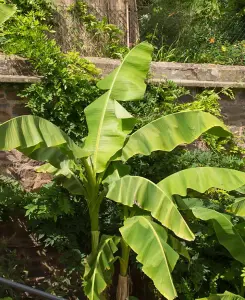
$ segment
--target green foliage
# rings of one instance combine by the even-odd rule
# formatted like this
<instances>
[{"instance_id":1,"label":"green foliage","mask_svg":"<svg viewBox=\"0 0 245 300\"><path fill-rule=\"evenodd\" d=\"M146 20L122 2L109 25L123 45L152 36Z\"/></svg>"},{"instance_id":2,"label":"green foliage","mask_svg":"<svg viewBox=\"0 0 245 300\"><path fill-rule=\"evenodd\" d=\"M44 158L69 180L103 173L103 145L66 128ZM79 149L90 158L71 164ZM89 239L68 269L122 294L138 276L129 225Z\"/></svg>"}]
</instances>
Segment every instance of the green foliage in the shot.
<instances>
[{"instance_id":1,"label":"green foliage","mask_svg":"<svg viewBox=\"0 0 245 300\"><path fill-rule=\"evenodd\" d=\"M132 167L132 174L146 177L154 182L157 182L169 175L175 172L191 166L214 166L223 167L234 166L235 169L241 170L244 161L238 156L242 153L242 148L238 146L233 137L222 139L206 134L202 136L204 146L211 146L212 151L205 152L199 151L187 151L181 147L177 148L170 153L162 152L154 152L150 157L137 156L130 159L129 163ZM126 103L126 108L137 118L138 122L135 128L137 129L154 120L162 116L181 111L185 109L190 110L200 109L206 112L209 112L219 117L221 111L220 102L222 93L228 95L232 102L233 96L230 90L223 90L219 92L212 90L206 90L193 96L189 95L189 91L182 87L178 87L174 82L169 81L160 85L148 85L144 100L136 103ZM182 103L182 97L187 97L190 99L188 103ZM218 151L222 153L221 155L214 153ZM227 154L228 149L231 154Z\"/></svg>"},{"instance_id":2,"label":"green foliage","mask_svg":"<svg viewBox=\"0 0 245 300\"><path fill-rule=\"evenodd\" d=\"M199 51L187 50L183 54L183 50L176 45L169 48L166 46L161 48L156 55L156 60L169 61L187 62L198 63L211 63L225 65L244 65L245 43L244 41L238 41L234 43L231 43L227 41L219 41L214 38L210 38L210 40L208 40L200 47Z\"/></svg>"},{"instance_id":3,"label":"green foliage","mask_svg":"<svg viewBox=\"0 0 245 300\"><path fill-rule=\"evenodd\" d=\"M101 300L101 294L111 282L111 275L113 272L113 265L116 259L114 256L115 252L118 250L117 245L121 239L119 237L103 235L98 246L98 255L96 256L91 255L87 258L88 264L87 264L84 276L84 289L85 293L89 299L96 300Z\"/></svg>"},{"instance_id":4,"label":"green foliage","mask_svg":"<svg viewBox=\"0 0 245 300\"><path fill-rule=\"evenodd\" d=\"M176 165L179 169L180 170L182 170L191 167L201 167L208 166L212 167L229 168L237 170L243 170L244 166L244 159L234 155L222 155L216 152L208 151L196 150L192 150L194 151L185 151L181 154L177 160Z\"/></svg>"},{"instance_id":5,"label":"green foliage","mask_svg":"<svg viewBox=\"0 0 245 300\"><path fill-rule=\"evenodd\" d=\"M244 3L241 1L225 1L219 0L207 1L193 0L195 1L186 0L182 1L178 0L156 1L152 2L148 9L142 9L140 21L142 37L154 43L156 49L154 59L162 61L173 61L203 63L212 63L242 65L244 64L244 31L242 30L244 23Z\"/></svg>"},{"instance_id":6,"label":"green foliage","mask_svg":"<svg viewBox=\"0 0 245 300\"><path fill-rule=\"evenodd\" d=\"M177 253L167 244L168 235L164 228L151 220L151 218L144 216L137 216L132 218L128 218L124 223L124 226L119 229L124 239L128 244L137 254L137 260L143 265L142 269L153 281L158 290L168 299L173 299L177 297L177 294L172 280L171 273L173 270L179 257ZM157 270L159 268L165 269L164 274L160 277ZM143 235L146 239L141 239Z\"/></svg>"},{"instance_id":7,"label":"green foliage","mask_svg":"<svg viewBox=\"0 0 245 300\"><path fill-rule=\"evenodd\" d=\"M52 6L50 1L48 0L12 0L8 1L6 2L10 2L16 5L18 9L24 13L27 13L31 11L39 12L41 11L48 15L52 13Z\"/></svg>"},{"instance_id":8,"label":"green foliage","mask_svg":"<svg viewBox=\"0 0 245 300\"><path fill-rule=\"evenodd\" d=\"M200 299L198 300L244 300L244 298L239 295L236 295L232 293L226 291L224 294L222 294L210 295L209 297Z\"/></svg>"},{"instance_id":9,"label":"green foliage","mask_svg":"<svg viewBox=\"0 0 245 300\"><path fill-rule=\"evenodd\" d=\"M92 100L100 95L99 91L96 87L96 78L99 73L93 65L80 57L78 53L71 52L64 54L53 39L48 38L52 33L52 27L50 21L52 13L51 7L44 1L35 2L24 0L26 1L15 1L21 11L14 18L5 25L1 39L1 47L4 52L10 54L17 54L27 57L39 75L43 76L42 82L37 84L33 84L29 86L22 92L21 96L28 99L28 104L33 114L46 118L58 125L69 135L80 143L87 133L84 109ZM105 21L90 20L85 4L78 2L73 9L78 13L80 6L82 17L87 20L87 26L94 34L101 35L103 31L109 37L109 41L103 43L110 46L110 52L115 45L113 43L119 42L120 31L114 26L109 25Z\"/></svg>"},{"instance_id":10,"label":"green foliage","mask_svg":"<svg viewBox=\"0 0 245 300\"><path fill-rule=\"evenodd\" d=\"M217 64L236 65L244 65L245 61L244 62L245 48L245 41L238 41L232 44L228 42L223 42L218 40L214 40L214 43L210 43L202 50L198 53L196 53L194 58L192 60L199 63L213 63Z\"/></svg>"},{"instance_id":11,"label":"green foliage","mask_svg":"<svg viewBox=\"0 0 245 300\"><path fill-rule=\"evenodd\" d=\"M30 219L34 220L38 219L39 220L52 219L56 222L59 216L66 215L70 215L68 214L74 215L74 208L71 203L72 199L69 199L69 194L66 195L63 190L53 183L46 185L36 194L36 199L34 192L31 196L31 201L28 201L28 204L24 207L26 210L26 215ZM52 201L49 200L52 199Z\"/></svg>"},{"instance_id":12,"label":"green foliage","mask_svg":"<svg viewBox=\"0 0 245 300\"><path fill-rule=\"evenodd\" d=\"M24 283L28 275L27 266L27 259L22 257L22 259L18 254L16 250L17 249L12 249L8 247L8 244L9 240L7 239L3 239L2 237L0 245L0 276L10 280L12 280L16 281L20 283ZM1 285L0 290L0 297L7 297L2 299L21 299L20 294L19 292L13 289L6 285Z\"/></svg>"},{"instance_id":13,"label":"green foliage","mask_svg":"<svg viewBox=\"0 0 245 300\"><path fill-rule=\"evenodd\" d=\"M148 85L144 97L144 101L134 102L125 103L124 107L125 107L137 118L138 122L135 128L137 129L158 118L165 115L179 111L177 108L179 105L178 99L184 96L189 95L189 91L182 87L178 87L177 84L172 81L166 81L168 82L157 85Z\"/></svg>"},{"instance_id":14,"label":"green foliage","mask_svg":"<svg viewBox=\"0 0 245 300\"><path fill-rule=\"evenodd\" d=\"M194 96L190 95L190 91L183 87L176 86L178 85L172 81L168 81L158 85L148 85L145 95L144 101L137 103L130 103L125 106L139 121L135 128L138 128L158 118L163 115L167 115L185 110L201 110L205 112L208 112L218 117L221 117L221 108L220 103L222 95L226 95L229 100L234 101L234 95L231 89L222 89L219 91L212 89L206 89L195 95ZM186 97L188 100L188 102L184 101Z\"/></svg>"},{"instance_id":15,"label":"green foliage","mask_svg":"<svg viewBox=\"0 0 245 300\"><path fill-rule=\"evenodd\" d=\"M126 128L125 124L133 118L116 100L138 100L142 98L145 87L144 80L148 70L150 47L143 43L131 51L139 54L126 56L123 65L98 84L99 88L108 91L90 105L92 97L101 95L96 86L93 76L98 74L93 66L72 53L64 55L53 41L46 38L45 32L53 29L43 23L39 13L31 11L24 16L19 15L9 23L9 32L5 32L3 47L5 51L27 55L38 72L44 76L42 83L28 87L23 95L30 99L29 105L34 113L46 117L60 127L81 144L87 132L84 123L83 107L89 104L86 114L89 130L89 134L83 145L83 154L77 156L78 151L71 154L71 148L78 149L62 134L61 142L59 130L55 132L56 139L48 140L46 134L40 135L45 140L39 140L34 133L35 128L44 132L41 123L47 125L47 121L32 122L30 117L21 117L21 133L26 140L14 139L25 146L18 144L18 149L31 156L35 155L40 160L47 160L53 164L53 157L60 162L54 166L60 168L56 174L58 183L62 184L66 175L70 184L77 175L82 196L72 196L54 183L46 186L36 193L23 197L25 209L33 229L47 246L54 246L65 254L64 261L70 265L69 276L59 278L53 287L50 281L50 291L66 295L73 270L80 277L84 270L79 263L91 249L87 241L92 238L92 254L89 259L91 276L86 276L89 296L93 299L93 285L98 286L97 297L103 291L108 281L95 276L97 270L103 275L114 260L112 255L109 264L99 259L108 257L101 247L104 238L99 242L100 231L117 233L121 222L118 211L110 202L103 201L107 190L107 183L111 184L108 195L112 199L113 178L118 178L126 172L120 172L120 164L114 164L113 160L121 157L117 151L124 147L123 154L129 146L133 136L140 136L135 141L137 147L133 147L136 153L148 153L157 150L169 150L185 142L190 143L207 129L218 126L225 130L223 123L205 112L210 112L220 117L219 94L212 91L206 91L196 96L192 103L179 104L176 99L189 93L172 83L156 87L149 87L145 98L150 99L148 104L124 105L141 119L137 127L142 128L123 143L133 127L133 122ZM221 275L213 274L209 276L210 270L200 259L195 264L195 256L200 248L205 249L211 235L213 245L220 249L211 228L186 216L182 217L169 196L168 205L162 205L164 212L157 205L151 206L158 200L159 205L163 193L157 186L143 178L140 180L149 184L142 184L131 177L124 177L122 181L130 178L133 184L126 183L124 187L115 191L113 198L118 197L118 202L125 205L122 215L125 219L136 214L143 215L142 209L151 210L156 219L161 220L166 227L173 229L176 234L189 239L193 236L190 230L184 235L184 227L179 225L188 220L196 236L201 235L200 240L196 242L190 252L190 264L195 275L190 279L183 276L182 282L176 285L177 291L188 299L197 294L198 286L206 281L213 290ZM162 172L173 173L175 168L184 168L197 163L199 158L196 152L193 161L188 152L182 154L179 160L175 160L180 150L176 149L170 161L166 153L154 153L152 157L158 163L151 165L151 157L145 163L141 158L133 167L133 172L142 172L156 181L160 181L164 162L166 167ZM201 157L201 165L206 163L234 166L238 169L243 168L243 161L234 156L221 160L219 155L210 153ZM162 275L152 271L151 265L146 272L156 282L160 291L171 300L175 294L174 286L162 289ZM174 130L174 125L187 130L178 130L175 135L165 135L163 141L170 142L167 146L159 144L160 129L168 124L169 131ZM128 243L139 255L139 260L148 267L151 261L145 258L142 245L134 239ZM116 167L116 175L107 180L107 167L112 162ZM176 270L183 268L187 274L186 258L181 258ZM4 133L9 124L20 124L15 120L2 125L2 137L9 139ZM146 124L153 121L155 134L147 133ZM166 208L180 218L166 218ZM169 263L173 272L175 262L167 257L165 267ZM24 30L25 34L14 29L16 24ZM74 189L74 185L69 185L69 191L77 194ZM74 164L67 163L67 157L74 159ZM187 118L196 114L197 108L199 118ZM49 127L48 136L54 131L54 127ZM142 242L145 235L140 231L142 235L137 237ZM174 253L173 249L166 244L169 253ZM221 247L223 258L228 256ZM128 265L126 260L124 265L127 274ZM88 18L88 27L94 22ZM159 224L154 224L159 230L163 230ZM93 265L96 261L100 262L99 267ZM169 141L169 136L174 137L174 142ZM184 245L174 237L179 246ZM30 40L36 46L31 49ZM24 127L29 128L27 137ZM207 192L203 197L212 197ZM202 128L196 133L195 127ZM102 205L100 217L99 212L101 201ZM44 56L43 62L37 59ZM183 109L189 112L178 113ZM52 157L47 155L51 149ZM168 113L177 113L167 117ZM91 27L91 32L98 29ZM117 124L117 131L112 130ZM159 163L159 158L166 159ZM100 182L106 183L104 188ZM88 211L91 219L89 224ZM229 262L233 259L228 255ZM34 31L29 30L33 25ZM177 120L180 115L184 118ZM71 260L72 255L77 259ZM171 274L168 275L171 283ZM63 287L60 292L59 285ZM146 217L138 216L138 219ZM212 205L218 204L213 201Z\"/></svg>"},{"instance_id":16,"label":"green foliage","mask_svg":"<svg viewBox=\"0 0 245 300\"><path fill-rule=\"evenodd\" d=\"M124 109L118 101L137 101L143 98L146 87L144 80L148 72L151 59L152 48L150 44L146 43L141 43L132 50L125 57L121 65L110 74L98 82L98 87L102 90L106 91L103 95L92 103L85 109L85 113L89 131L89 134L84 143L83 150L87 153L83 156L91 155L93 159L93 166L94 172L100 173L104 171L111 157L117 153L122 148L127 136L133 129L136 122L135 118ZM137 61L134 57L138 57ZM107 126L109 122L111 125ZM137 69L137 75L135 72Z\"/></svg>"},{"instance_id":17,"label":"green foliage","mask_svg":"<svg viewBox=\"0 0 245 300\"><path fill-rule=\"evenodd\" d=\"M191 258L190 264L187 266L183 261L178 263L173 277L179 282L176 286L180 299L195 299L200 297L207 296L211 293L221 293L228 289L235 293L243 294L242 284L240 276L243 266L240 262L235 262L228 252L217 243L213 227L216 222L204 223L194 219L189 214L185 214L192 229L195 233L196 239L188 248ZM201 197L206 197L204 201L204 205L208 204L213 208L223 213L229 218L226 210L228 207L227 202L215 201L210 200L209 195L203 196ZM238 220L234 218L230 218L234 224L233 229L237 234L236 228ZM223 234L226 232L222 230L218 233ZM193 201L193 205L198 204L197 201ZM229 238L222 242L229 242ZM191 272L192 276L188 276ZM181 282L178 278L182 278ZM220 228L217 226L216 230Z\"/></svg>"},{"instance_id":18,"label":"green foliage","mask_svg":"<svg viewBox=\"0 0 245 300\"><path fill-rule=\"evenodd\" d=\"M203 133L207 133L216 135L220 137L229 137L231 134L223 124L223 123L213 116L205 112L198 110L191 111L184 111L162 117L153 121L139 129L130 136L122 151L122 160L126 161L133 156L137 154L149 155L153 152L158 150L170 152L178 146L186 142L190 143L198 138ZM168 129L159 136L159 132L160 128L166 128ZM168 136L175 136L175 139L168 140ZM200 127L196 127L197 121L201 121ZM146 139L150 135L156 139ZM172 128L170 124L176 124Z\"/></svg>"},{"instance_id":19,"label":"green foliage","mask_svg":"<svg viewBox=\"0 0 245 300\"><path fill-rule=\"evenodd\" d=\"M1 37L1 48L5 53L21 55L29 59L29 60L39 75L43 76L41 83L29 85L23 92L21 96L29 100L27 105L31 108L33 114L47 118L62 128L68 134L73 138L81 142L82 138L87 134L86 130L84 113L84 109L93 99L99 95L99 91L96 87L96 77L99 73L93 65L84 59L80 58L79 53L71 53L64 54L54 40L47 37L47 33L52 32L52 26L45 24L46 13L43 11L31 9L28 13L17 13L14 18L5 24L3 31L3 37Z\"/></svg>"},{"instance_id":20,"label":"green foliage","mask_svg":"<svg viewBox=\"0 0 245 300\"><path fill-rule=\"evenodd\" d=\"M17 206L22 204L23 195L25 194L23 189L18 181L15 180L11 178L0 175L0 185L1 199L1 203L2 209L6 208L10 208L14 206Z\"/></svg>"}]
</instances>

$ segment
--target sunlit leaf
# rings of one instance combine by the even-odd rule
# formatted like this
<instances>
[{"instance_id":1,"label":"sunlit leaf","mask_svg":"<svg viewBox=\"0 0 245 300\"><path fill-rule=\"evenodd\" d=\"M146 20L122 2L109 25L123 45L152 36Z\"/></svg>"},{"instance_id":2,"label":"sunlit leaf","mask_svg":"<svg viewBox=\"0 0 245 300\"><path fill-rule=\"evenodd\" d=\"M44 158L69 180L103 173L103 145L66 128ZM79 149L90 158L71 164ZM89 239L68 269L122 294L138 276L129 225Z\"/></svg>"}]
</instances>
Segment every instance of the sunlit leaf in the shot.
<instances>
[{"instance_id":1,"label":"sunlit leaf","mask_svg":"<svg viewBox=\"0 0 245 300\"><path fill-rule=\"evenodd\" d=\"M190 168L173 174L164 179L157 184L163 191L171 197L171 196L175 195L186 196L189 188L190 189L203 193L209 189L214 187L215 188L231 191L236 189L244 185L245 181L245 173L235 170L222 168L210 167L199 167L195 168Z\"/></svg>"},{"instance_id":2,"label":"sunlit leaf","mask_svg":"<svg viewBox=\"0 0 245 300\"><path fill-rule=\"evenodd\" d=\"M20 151L31 158L42 161L46 161L49 162L56 167L65 159L75 159L83 156L83 152L81 148L76 145L64 132L55 125L44 119L36 116L24 115L10 120L0 125L0 150L9 150L16 149Z\"/></svg>"},{"instance_id":3,"label":"sunlit leaf","mask_svg":"<svg viewBox=\"0 0 245 300\"><path fill-rule=\"evenodd\" d=\"M184 239L189 240L193 240L194 236L193 234L170 197L154 183L142 177L134 176L124 176L124 177L114 182L109 186L109 190L107 196L110 199L114 201L130 207L136 205L145 210L149 211L153 217L160 221L164 226L170 229L178 236Z\"/></svg>"},{"instance_id":4,"label":"sunlit leaf","mask_svg":"<svg viewBox=\"0 0 245 300\"><path fill-rule=\"evenodd\" d=\"M184 144L189 144L197 139L202 134L206 132L223 137L229 136L231 134L224 124L220 120L208 113L201 111L185 111L162 117L144 126L131 135L123 149L122 158L125 161L136 154L149 155L154 151L160 150L165 151L170 151L179 145Z\"/></svg>"},{"instance_id":5,"label":"sunlit leaf","mask_svg":"<svg viewBox=\"0 0 245 300\"><path fill-rule=\"evenodd\" d=\"M145 274L153 280L154 284L163 296L170 300L176 298L177 294L172 280L171 273L173 270L179 257L177 253L167 244L168 235L164 228L152 221L149 217L143 216L136 216L125 221L124 226L119 229L123 238L130 247L138 254L136 258L143 265L142 270Z\"/></svg>"},{"instance_id":6,"label":"sunlit leaf","mask_svg":"<svg viewBox=\"0 0 245 300\"><path fill-rule=\"evenodd\" d=\"M99 88L108 91L92 103L85 109L85 113L89 130L89 134L85 141L83 149L87 156L91 155L92 157L94 170L99 173L104 171L109 160L117 151L121 149L127 136L132 130L136 121L117 101L125 101L140 100L143 98L146 88L145 79L149 69L151 59L152 47L149 43L141 43L129 52L125 57L120 66L98 83Z\"/></svg>"}]
</instances>

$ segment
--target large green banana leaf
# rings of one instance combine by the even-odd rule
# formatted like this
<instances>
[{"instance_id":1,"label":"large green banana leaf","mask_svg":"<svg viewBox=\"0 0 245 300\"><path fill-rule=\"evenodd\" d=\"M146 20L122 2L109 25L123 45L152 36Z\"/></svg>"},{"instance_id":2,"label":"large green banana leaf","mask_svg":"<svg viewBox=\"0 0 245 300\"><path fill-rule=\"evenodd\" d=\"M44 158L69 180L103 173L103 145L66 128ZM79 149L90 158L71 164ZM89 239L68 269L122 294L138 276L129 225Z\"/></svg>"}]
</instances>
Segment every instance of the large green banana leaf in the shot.
<instances>
[{"instance_id":1,"label":"large green banana leaf","mask_svg":"<svg viewBox=\"0 0 245 300\"><path fill-rule=\"evenodd\" d=\"M152 279L156 287L164 297L170 300L176 298L177 294L172 279L171 274L179 257L177 253L167 244L168 235L164 228L152 221L149 217L143 216L136 216L125 221L124 226L119 229L125 242L137 253L137 260L143 265L142 269L145 274Z\"/></svg>"},{"instance_id":2,"label":"large green banana leaf","mask_svg":"<svg viewBox=\"0 0 245 300\"><path fill-rule=\"evenodd\" d=\"M194 207L191 209L195 217L204 221L211 221L218 239L219 243L225 247L235 259L244 264L245 264L245 243L240 235L233 225L230 219L230 216L207 208L199 207ZM184 199L186 203L189 199Z\"/></svg>"},{"instance_id":3,"label":"large green banana leaf","mask_svg":"<svg viewBox=\"0 0 245 300\"><path fill-rule=\"evenodd\" d=\"M145 80L149 70L150 63L152 59L153 46L146 42L142 42L132 49L125 57L123 61L120 66L103 79L99 81L97 85L100 89L105 90L110 90L110 98L114 100L127 101L132 101L139 100L143 99L146 87Z\"/></svg>"},{"instance_id":4,"label":"large green banana leaf","mask_svg":"<svg viewBox=\"0 0 245 300\"><path fill-rule=\"evenodd\" d=\"M81 148L76 145L66 134L55 125L45 119L35 116L27 115L14 118L0 125L0 150L9 150L16 149L20 151L31 158L49 162L56 166L65 159L73 159L84 156Z\"/></svg>"},{"instance_id":5,"label":"large green banana leaf","mask_svg":"<svg viewBox=\"0 0 245 300\"><path fill-rule=\"evenodd\" d=\"M231 206L231 212L238 216L243 217L245 217L245 198L243 197L241 198L236 199L236 200Z\"/></svg>"},{"instance_id":6,"label":"large green banana leaf","mask_svg":"<svg viewBox=\"0 0 245 300\"><path fill-rule=\"evenodd\" d=\"M152 216L158 220L166 227L172 230L175 234L181 238L188 240L193 240L194 236L183 218L177 208L174 204L169 196L154 183L142 177L134 176L126 176L114 182L109 186L109 190L107 196L108 198L124 205L132 207L136 205L145 210L150 211Z\"/></svg>"},{"instance_id":7,"label":"large green banana leaf","mask_svg":"<svg viewBox=\"0 0 245 300\"><path fill-rule=\"evenodd\" d=\"M244 300L245 298L242 297L238 295L236 295L226 291L224 294L219 294L211 295L207 297L199 299L196 300Z\"/></svg>"},{"instance_id":8,"label":"large green banana leaf","mask_svg":"<svg viewBox=\"0 0 245 300\"><path fill-rule=\"evenodd\" d=\"M115 237L103 235L101 239L98 249L97 255L94 257L90 256L88 259L88 264L86 269L86 273L84 277L84 290L87 297L91 300L101 300L100 296L107 286L108 282L112 275L113 265L115 260L114 253L118 250L117 245L121 239L119 237Z\"/></svg>"},{"instance_id":9,"label":"large green banana leaf","mask_svg":"<svg viewBox=\"0 0 245 300\"><path fill-rule=\"evenodd\" d=\"M87 155L92 155L94 170L98 173L104 171L109 160L123 145L126 138L133 128L136 122L136 121L117 101L109 99L109 92L107 92L98 99L90 104L85 110L85 113L88 125L89 133L88 137L85 139L85 143L83 148Z\"/></svg>"},{"instance_id":10,"label":"large green banana leaf","mask_svg":"<svg viewBox=\"0 0 245 300\"><path fill-rule=\"evenodd\" d=\"M10 18L16 11L16 6L12 5L2 4L0 4L0 25Z\"/></svg>"},{"instance_id":11,"label":"large green banana leaf","mask_svg":"<svg viewBox=\"0 0 245 300\"><path fill-rule=\"evenodd\" d=\"M202 134L206 132L223 137L230 135L229 131L226 127L220 120L208 113L201 111L185 111L162 117L144 126L131 135L123 149L122 158L125 161L137 154L150 155L154 151L158 150L167 151L171 151L177 146L183 144L188 144L194 141Z\"/></svg>"},{"instance_id":12,"label":"large green banana leaf","mask_svg":"<svg viewBox=\"0 0 245 300\"><path fill-rule=\"evenodd\" d=\"M98 87L108 91L92 103L85 109L85 113L89 130L89 134L85 141L84 150L87 154L92 156L94 170L99 173L104 171L109 160L116 152L121 149L127 136L132 130L136 121L117 101L141 100L145 92L146 86L144 81L148 72L151 59L152 47L149 43L141 43L132 50L126 56L120 66L98 83Z\"/></svg>"},{"instance_id":13,"label":"large green banana leaf","mask_svg":"<svg viewBox=\"0 0 245 300\"><path fill-rule=\"evenodd\" d=\"M212 187L222 189L229 191L237 189L245 184L245 173L238 171L230 169L211 167L198 167L196 168L191 168L172 174L157 184L170 198L174 195L187 196L187 190L190 189L203 193Z\"/></svg>"}]
</instances>

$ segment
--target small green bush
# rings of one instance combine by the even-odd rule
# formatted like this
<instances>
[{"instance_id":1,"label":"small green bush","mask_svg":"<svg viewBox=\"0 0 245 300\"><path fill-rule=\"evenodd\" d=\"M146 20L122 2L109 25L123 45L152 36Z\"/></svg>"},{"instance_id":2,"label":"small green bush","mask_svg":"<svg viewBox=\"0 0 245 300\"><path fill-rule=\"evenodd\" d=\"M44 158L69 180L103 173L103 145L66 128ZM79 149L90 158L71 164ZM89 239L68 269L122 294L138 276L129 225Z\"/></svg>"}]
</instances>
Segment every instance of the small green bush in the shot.
<instances>
[{"instance_id":1,"label":"small green bush","mask_svg":"<svg viewBox=\"0 0 245 300\"><path fill-rule=\"evenodd\" d=\"M50 26L45 24L42 20L43 12L35 11L32 10L25 14L19 13L10 21L6 25L3 30L3 34L1 48L6 54L17 54L27 57L39 75L43 76L41 83L33 84L29 86L22 92L21 96L28 99L28 106L34 114L48 119L60 127L73 138L81 142L82 138L86 135L86 130L84 114L84 108L95 98L100 94L96 86L96 78L99 73L93 64L81 58L78 53L71 53L64 54L54 40L47 37L47 33L52 30Z\"/></svg>"}]
</instances>

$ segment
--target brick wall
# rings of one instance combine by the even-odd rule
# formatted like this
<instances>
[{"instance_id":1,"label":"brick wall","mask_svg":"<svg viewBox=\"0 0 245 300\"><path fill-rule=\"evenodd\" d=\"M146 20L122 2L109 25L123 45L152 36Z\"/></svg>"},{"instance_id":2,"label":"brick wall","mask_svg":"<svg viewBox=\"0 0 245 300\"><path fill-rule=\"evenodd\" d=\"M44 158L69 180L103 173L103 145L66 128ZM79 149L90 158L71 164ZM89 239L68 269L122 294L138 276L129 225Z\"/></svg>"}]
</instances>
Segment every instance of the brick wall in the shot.
<instances>
[{"instance_id":1,"label":"brick wall","mask_svg":"<svg viewBox=\"0 0 245 300\"><path fill-rule=\"evenodd\" d=\"M20 92L25 86L24 84L4 83L0 84L0 123L4 122L10 119L11 118L22 115L29 114L30 110L29 109L25 107L26 103L25 99L20 98L18 95Z\"/></svg>"}]
</instances>

